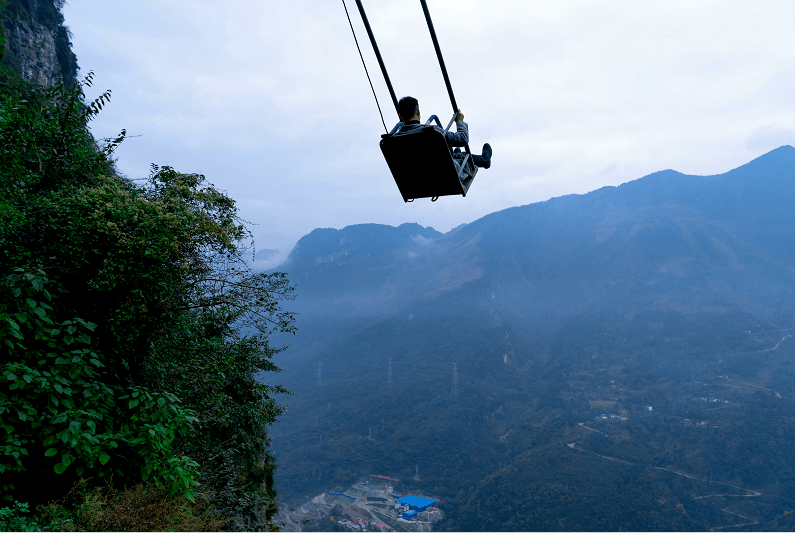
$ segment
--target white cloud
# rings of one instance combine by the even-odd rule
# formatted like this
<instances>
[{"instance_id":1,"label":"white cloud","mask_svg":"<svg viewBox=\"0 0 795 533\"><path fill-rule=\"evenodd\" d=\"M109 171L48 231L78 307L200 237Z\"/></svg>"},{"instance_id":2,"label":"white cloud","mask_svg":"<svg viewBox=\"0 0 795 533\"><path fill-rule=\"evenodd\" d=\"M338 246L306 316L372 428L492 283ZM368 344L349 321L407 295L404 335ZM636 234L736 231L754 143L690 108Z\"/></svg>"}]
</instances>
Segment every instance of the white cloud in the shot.
<instances>
[{"instance_id":1,"label":"white cloud","mask_svg":"<svg viewBox=\"0 0 795 533\"><path fill-rule=\"evenodd\" d=\"M414 242L422 246L426 246L431 244L435 241L434 240L433 238L427 238L421 235L414 235L410 237Z\"/></svg>"},{"instance_id":2,"label":"white cloud","mask_svg":"<svg viewBox=\"0 0 795 533\"><path fill-rule=\"evenodd\" d=\"M290 2L150 0L111 3L85 0L65 6L65 18L74 35L74 49L83 71L96 71L96 94L111 87L114 99L93 124L97 136L112 136L123 128L142 137L128 139L118 151L120 168L133 178L148 175L149 163L170 164L180 170L202 173L238 200L243 217L253 223L258 247L285 249L314 228L369 222L393 224L416 222L444 231L498 209L624 182L666 167L693 174L714 174L737 167L779 144L791 144L795 123L795 32L791 31L795 2L687 1L428 1L457 99L470 125L474 151L487 141L494 145L494 167L480 173L467 196L404 205L376 145L383 130L341 3L294 0ZM418 96L424 116L434 113L446 121L452 112L419 4L402 0L364 2L397 94ZM389 127L397 118L353 1L347 3Z\"/></svg>"},{"instance_id":3,"label":"white cloud","mask_svg":"<svg viewBox=\"0 0 795 533\"><path fill-rule=\"evenodd\" d=\"M791 129L783 128L776 124L772 124L755 129L745 142L748 149L760 149L768 151L787 144L791 145L795 145L795 128Z\"/></svg>"}]
</instances>

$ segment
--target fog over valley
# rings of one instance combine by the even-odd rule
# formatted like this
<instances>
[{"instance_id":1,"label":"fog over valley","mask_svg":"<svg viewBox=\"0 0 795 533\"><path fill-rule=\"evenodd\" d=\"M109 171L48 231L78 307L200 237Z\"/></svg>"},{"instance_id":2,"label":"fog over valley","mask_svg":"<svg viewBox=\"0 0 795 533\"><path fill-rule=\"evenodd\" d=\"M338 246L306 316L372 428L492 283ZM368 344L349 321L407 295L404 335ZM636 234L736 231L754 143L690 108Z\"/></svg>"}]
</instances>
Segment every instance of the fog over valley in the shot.
<instances>
[{"instance_id":1,"label":"fog over valley","mask_svg":"<svg viewBox=\"0 0 795 533\"><path fill-rule=\"evenodd\" d=\"M447 519L433 527L452 530L704 530L715 528L791 529L795 412L793 320L795 316L795 216L791 208L795 181L795 148L784 146L736 169L716 176L688 176L668 169L622 185L500 211L444 234L412 223L394 227L371 224L316 230L303 237L282 266L297 287L298 334L277 363L285 369L279 380L294 394L285 399L288 409L270 435L280 466L276 477L286 508L295 509L310 496L349 485L372 473L401 479L401 490L436 498ZM312 528L324 528L324 520L308 515Z\"/></svg>"},{"instance_id":2,"label":"fog over valley","mask_svg":"<svg viewBox=\"0 0 795 533\"><path fill-rule=\"evenodd\" d=\"M795 531L795 32L792 0L677 2L473 0L206 1L0 0L0 531L343 531L347 532L518 531Z\"/></svg>"}]
</instances>

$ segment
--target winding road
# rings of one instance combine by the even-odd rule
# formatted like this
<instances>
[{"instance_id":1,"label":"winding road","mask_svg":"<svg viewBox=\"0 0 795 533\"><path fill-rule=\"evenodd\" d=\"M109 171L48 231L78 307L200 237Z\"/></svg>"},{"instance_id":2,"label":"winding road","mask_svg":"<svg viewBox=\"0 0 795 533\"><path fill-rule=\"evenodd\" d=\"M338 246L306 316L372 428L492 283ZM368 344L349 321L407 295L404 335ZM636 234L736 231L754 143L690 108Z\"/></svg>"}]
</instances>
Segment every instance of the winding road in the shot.
<instances>
[{"instance_id":1,"label":"winding road","mask_svg":"<svg viewBox=\"0 0 795 533\"><path fill-rule=\"evenodd\" d=\"M733 484L715 480L705 479L680 471L667 468L653 466L654 469L667 472L687 478L692 480L722 485L736 489L745 492L744 494L714 493L698 496L692 496L694 500L700 500L715 497L758 497L764 494L760 491L744 488ZM614 457L600 454L577 446L576 442L565 444L570 449L587 453L615 462L621 463L633 466L638 464ZM760 521L754 521L745 523L722 526L712 528L712 532L729 528L757 525ZM742 518L749 521L754 519L729 510L725 508L722 511ZM584 423L579 423L580 427L605 435L607 435L584 425Z\"/></svg>"}]
</instances>

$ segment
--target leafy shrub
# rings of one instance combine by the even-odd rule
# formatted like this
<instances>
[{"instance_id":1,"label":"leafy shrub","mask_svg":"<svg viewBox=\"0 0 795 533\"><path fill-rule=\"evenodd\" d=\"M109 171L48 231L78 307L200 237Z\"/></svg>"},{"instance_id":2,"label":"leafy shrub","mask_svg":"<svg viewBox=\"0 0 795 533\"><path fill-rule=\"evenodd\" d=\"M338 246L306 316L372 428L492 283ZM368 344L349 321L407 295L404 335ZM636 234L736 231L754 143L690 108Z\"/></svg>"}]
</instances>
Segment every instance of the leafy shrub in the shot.
<instances>
[{"instance_id":1,"label":"leafy shrub","mask_svg":"<svg viewBox=\"0 0 795 533\"><path fill-rule=\"evenodd\" d=\"M21 515L29 513L28 504L15 501L12 506L0 508L0 531L40 531L41 529L38 523L31 518Z\"/></svg>"},{"instance_id":2,"label":"leafy shrub","mask_svg":"<svg viewBox=\"0 0 795 533\"><path fill-rule=\"evenodd\" d=\"M43 271L28 273L16 268L17 273L8 277L15 305L0 304L0 329L4 345L0 347L5 363L0 364L0 426L7 433L0 460L0 473L26 471L26 457L40 465L49 464L57 475L72 467L77 476L103 476L114 471L122 475L131 468L137 469L144 480L153 475L156 482L170 487L170 494L181 492L192 498L192 487L196 485L195 463L184 457L175 456L172 446L176 436L186 436L195 417L181 406L175 395L168 393L155 394L139 387L131 387L121 396L100 380L100 372L105 366L98 355L90 349L90 335L96 325L77 318L57 323L50 316L52 295L47 289L49 281ZM5 483L0 487L6 500L12 500L13 485ZM111 454L125 456L125 465L113 460Z\"/></svg>"},{"instance_id":3,"label":"leafy shrub","mask_svg":"<svg viewBox=\"0 0 795 533\"><path fill-rule=\"evenodd\" d=\"M227 517L226 527L268 528L276 511L272 461L265 427L283 410L271 397L286 390L257 381L261 373L278 371L270 359L283 348L272 348L267 339L274 330L294 333L294 316L280 305L292 297L292 288L285 275L253 273L242 258L250 235L238 217L234 201L208 183L202 174L182 174L171 168L153 166L149 179L140 184L115 175L112 154L125 135L96 144L87 125L111 97L109 91L88 104L82 88L91 84L91 74L82 85L41 88L27 86L0 94L0 274L10 275L0 290L0 348L5 353L0 376L0 438L6 455L1 459L3 496L37 505L63 497L77 481L89 480L89 486L113 475L116 491L145 481L168 495L192 498L197 490L207 498L214 515Z\"/></svg>"}]
</instances>

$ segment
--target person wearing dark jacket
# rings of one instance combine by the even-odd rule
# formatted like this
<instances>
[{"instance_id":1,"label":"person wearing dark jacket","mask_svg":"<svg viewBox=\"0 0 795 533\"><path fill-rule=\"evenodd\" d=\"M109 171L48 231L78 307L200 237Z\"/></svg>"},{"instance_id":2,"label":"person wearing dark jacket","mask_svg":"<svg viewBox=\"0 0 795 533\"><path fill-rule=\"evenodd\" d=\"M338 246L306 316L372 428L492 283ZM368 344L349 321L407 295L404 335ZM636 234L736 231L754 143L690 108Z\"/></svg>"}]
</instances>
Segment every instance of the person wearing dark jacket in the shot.
<instances>
[{"instance_id":1,"label":"person wearing dark jacket","mask_svg":"<svg viewBox=\"0 0 795 533\"><path fill-rule=\"evenodd\" d=\"M400 99L398 103L399 115L404 124L400 132L407 132L422 126L420 119L420 112L418 100L409 96ZM463 147L467 145L469 140L468 127L467 123L463 120L464 116L459 108L455 117L456 127L456 132L448 131L445 135L446 140L449 147ZM492 148L488 143L484 143L481 155L472 154L472 159L475 165L479 167L488 169L491 165ZM457 148L451 152L454 159L458 160L460 165L466 154ZM437 125L433 125L434 129L443 133L445 131Z\"/></svg>"}]
</instances>

